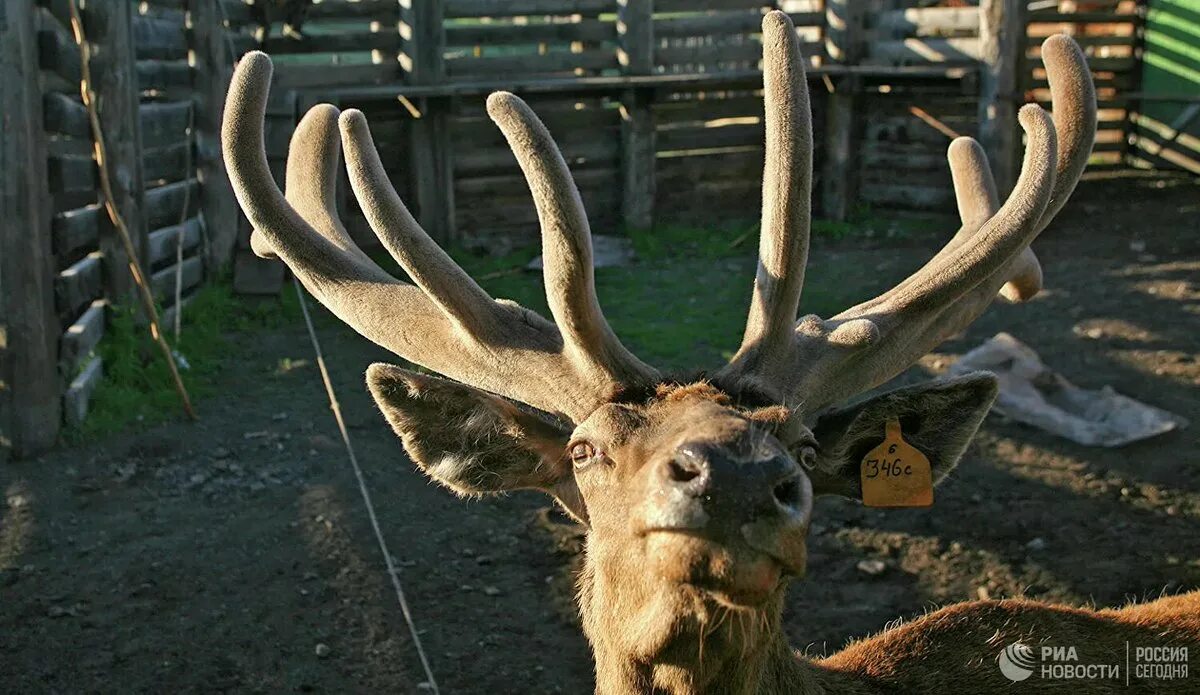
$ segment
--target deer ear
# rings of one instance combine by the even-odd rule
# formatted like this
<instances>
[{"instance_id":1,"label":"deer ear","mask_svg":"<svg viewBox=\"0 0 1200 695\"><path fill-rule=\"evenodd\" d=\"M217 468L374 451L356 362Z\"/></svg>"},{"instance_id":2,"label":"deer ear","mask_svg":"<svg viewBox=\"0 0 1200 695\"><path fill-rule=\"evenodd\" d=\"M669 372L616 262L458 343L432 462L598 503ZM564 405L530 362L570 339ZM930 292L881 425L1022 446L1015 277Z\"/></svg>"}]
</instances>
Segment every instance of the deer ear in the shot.
<instances>
[{"instance_id":1,"label":"deer ear","mask_svg":"<svg viewBox=\"0 0 1200 695\"><path fill-rule=\"evenodd\" d=\"M986 415L997 393L997 380L991 373L977 372L950 379L941 379L895 390L875 396L848 407L831 411L819 417L812 430L819 445L819 453L810 474L815 494L835 494L861 499L860 465L864 456L883 441L887 420L894 418L899 419L903 439L924 454L930 461L934 485L939 483L956 465Z\"/></svg>"},{"instance_id":2,"label":"deer ear","mask_svg":"<svg viewBox=\"0 0 1200 695\"><path fill-rule=\"evenodd\" d=\"M367 370L367 386L410 457L428 476L463 496L505 492L520 489L537 489L553 496L575 517L586 524L586 512L564 449L571 433L499 397L459 383L410 371L378 362Z\"/></svg>"}]
</instances>

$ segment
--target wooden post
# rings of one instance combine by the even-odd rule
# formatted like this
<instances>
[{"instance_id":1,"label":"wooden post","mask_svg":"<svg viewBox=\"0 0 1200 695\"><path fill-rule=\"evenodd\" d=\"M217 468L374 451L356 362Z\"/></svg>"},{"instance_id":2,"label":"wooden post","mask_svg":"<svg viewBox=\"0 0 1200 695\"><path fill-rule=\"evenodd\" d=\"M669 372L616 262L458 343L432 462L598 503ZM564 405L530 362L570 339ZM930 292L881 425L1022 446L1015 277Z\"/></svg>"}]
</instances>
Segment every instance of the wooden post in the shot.
<instances>
[{"instance_id":1,"label":"wooden post","mask_svg":"<svg viewBox=\"0 0 1200 695\"><path fill-rule=\"evenodd\" d=\"M0 424L0 450L10 447L16 456L29 456L54 445L61 425L61 385L57 367L57 350L60 328L54 305L54 261L51 245L51 203L48 186L46 140L43 126L42 93L39 78L37 37L34 2L3 2L0 11L0 113L3 129L0 139L0 220L0 299L3 324L0 328L0 410L6 418Z\"/></svg>"},{"instance_id":2,"label":"wooden post","mask_svg":"<svg viewBox=\"0 0 1200 695\"><path fill-rule=\"evenodd\" d=\"M1020 78L1024 64L1025 16L1021 4L1008 0L980 0L980 43L981 63L978 137L988 156L1001 198L1005 197L1015 184L1020 136L1017 118Z\"/></svg>"},{"instance_id":3,"label":"wooden post","mask_svg":"<svg viewBox=\"0 0 1200 695\"><path fill-rule=\"evenodd\" d=\"M647 89L637 90L629 89L622 94L621 162L622 174L622 219L626 229L648 229L653 226L656 189L655 165L656 161L656 128L652 109L653 91ZM626 75L647 75L653 72L654 62L653 0L618 0L618 58Z\"/></svg>"},{"instance_id":4,"label":"wooden post","mask_svg":"<svg viewBox=\"0 0 1200 695\"><path fill-rule=\"evenodd\" d=\"M826 150L822 170L822 211L825 218L844 222L850 215L857 193L857 159L854 155L856 117L859 82L854 76L847 75L834 81L834 91L830 93L826 117ZM826 13L825 42L828 59L831 64L855 66L861 58L862 1L858 0L826 0Z\"/></svg>"},{"instance_id":5,"label":"wooden post","mask_svg":"<svg viewBox=\"0 0 1200 695\"><path fill-rule=\"evenodd\" d=\"M145 268L146 225L144 213L144 187L139 110L139 93L132 19L133 2L89 2L83 17L89 40L94 46L91 70L99 120L106 144L114 204L126 223L140 261ZM133 281L123 243L114 227L106 221L101 231L99 246L104 258L106 296L115 303L133 303Z\"/></svg>"},{"instance_id":6,"label":"wooden post","mask_svg":"<svg viewBox=\"0 0 1200 695\"><path fill-rule=\"evenodd\" d=\"M202 186L200 200L208 241L206 264L210 269L218 269L230 261L238 237L240 214L224 165L221 151L220 136L224 105L232 73L233 56L229 54L222 13L216 3L223 0L194 0L191 5L192 47L195 68L194 133L197 156L196 166Z\"/></svg>"},{"instance_id":7,"label":"wooden post","mask_svg":"<svg viewBox=\"0 0 1200 695\"><path fill-rule=\"evenodd\" d=\"M415 101L419 114L410 127L410 165L415 179L414 193L419 223L435 240L448 241L455 237L453 175L452 165L453 155L449 129L451 104L444 99L422 98ZM444 57L445 37L442 0L411 0L401 9L401 21L407 28L403 45L402 66L407 72L407 83L414 85L432 85L440 83L445 77Z\"/></svg>"}]
</instances>

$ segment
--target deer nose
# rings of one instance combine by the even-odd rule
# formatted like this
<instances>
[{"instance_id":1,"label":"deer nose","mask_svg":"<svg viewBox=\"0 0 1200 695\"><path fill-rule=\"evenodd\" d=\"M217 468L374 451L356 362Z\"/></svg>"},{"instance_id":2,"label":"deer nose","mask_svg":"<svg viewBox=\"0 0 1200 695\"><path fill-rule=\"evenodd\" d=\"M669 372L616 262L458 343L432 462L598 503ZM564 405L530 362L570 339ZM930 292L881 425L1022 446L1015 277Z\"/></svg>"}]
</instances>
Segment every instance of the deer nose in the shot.
<instances>
[{"instance_id":1,"label":"deer nose","mask_svg":"<svg viewBox=\"0 0 1200 695\"><path fill-rule=\"evenodd\" d=\"M705 444L685 444L678 447L673 455L660 466L659 477L663 487L691 498L702 498L709 512L719 511L716 507L726 507L736 516L739 512L757 515L774 510L794 514L807 504L801 469L792 459L782 454L763 458L747 459L735 456L724 447Z\"/></svg>"}]
</instances>

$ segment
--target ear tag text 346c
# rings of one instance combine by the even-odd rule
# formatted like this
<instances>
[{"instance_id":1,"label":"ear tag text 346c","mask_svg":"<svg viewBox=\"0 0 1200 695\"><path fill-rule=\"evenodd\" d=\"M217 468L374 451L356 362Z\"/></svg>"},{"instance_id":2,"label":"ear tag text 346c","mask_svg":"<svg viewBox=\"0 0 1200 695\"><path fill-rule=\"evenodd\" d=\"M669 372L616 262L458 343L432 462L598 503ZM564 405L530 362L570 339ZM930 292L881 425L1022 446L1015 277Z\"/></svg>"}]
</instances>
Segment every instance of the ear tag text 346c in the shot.
<instances>
[{"instance_id":1,"label":"ear tag text 346c","mask_svg":"<svg viewBox=\"0 0 1200 695\"><path fill-rule=\"evenodd\" d=\"M903 440L899 420L891 417L886 424L884 441L862 459L860 474L863 502L866 506L887 508L928 507L933 503L931 464L926 456Z\"/></svg>"}]
</instances>

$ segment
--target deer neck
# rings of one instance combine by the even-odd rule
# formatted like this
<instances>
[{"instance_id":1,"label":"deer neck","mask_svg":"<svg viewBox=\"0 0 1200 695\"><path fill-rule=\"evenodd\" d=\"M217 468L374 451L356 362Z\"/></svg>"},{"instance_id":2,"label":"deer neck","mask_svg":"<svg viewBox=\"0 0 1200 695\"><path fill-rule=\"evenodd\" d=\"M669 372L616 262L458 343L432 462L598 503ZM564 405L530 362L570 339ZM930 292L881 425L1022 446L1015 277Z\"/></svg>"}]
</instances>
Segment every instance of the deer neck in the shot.
<instances>
[{"instance_id":1,"label":"deer neck","mask_svg":"<svg viewBox=\"0 0 1200 695\"><path fill-rule=\"evenodd\" d=\"M621 580L631 575L617 563L609 563L590 546L580 578L579 605L584 630L592 646L596 670L597 695L631 695L651 692L675 695L777 693L824 693L820 675L811 663L796 656L787 643L781 627L782 589L777 597L759 610L725 608L697 591L646 586Z\"/></svg>"}]
</instances>

